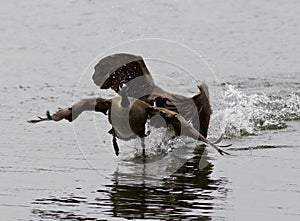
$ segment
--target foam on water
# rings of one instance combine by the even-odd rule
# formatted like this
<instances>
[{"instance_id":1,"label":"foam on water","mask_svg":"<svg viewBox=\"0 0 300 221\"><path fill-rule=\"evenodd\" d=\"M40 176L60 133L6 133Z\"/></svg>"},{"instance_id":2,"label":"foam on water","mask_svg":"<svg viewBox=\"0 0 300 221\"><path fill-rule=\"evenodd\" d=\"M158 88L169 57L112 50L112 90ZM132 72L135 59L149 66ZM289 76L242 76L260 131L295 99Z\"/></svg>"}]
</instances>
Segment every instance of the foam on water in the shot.
<instances>
[{"instance_id":1,"label":"foam on water","mask_svg":"<svg viewBox=\"0 0 300 221\"><path fill-rule=\"evenodd\" d=\"M286 121L296 120L300 120L300 97L298 92L286 92L280 91L268 95L264 93L257 93L247 94L237 89L231 85L226 85L223 108L220 109L214 112L214 118L220 126L223 133L229 138L248 135L255 135L264 130L275 130L282 129L287 127Z\"/></svg>"}]
</instances>

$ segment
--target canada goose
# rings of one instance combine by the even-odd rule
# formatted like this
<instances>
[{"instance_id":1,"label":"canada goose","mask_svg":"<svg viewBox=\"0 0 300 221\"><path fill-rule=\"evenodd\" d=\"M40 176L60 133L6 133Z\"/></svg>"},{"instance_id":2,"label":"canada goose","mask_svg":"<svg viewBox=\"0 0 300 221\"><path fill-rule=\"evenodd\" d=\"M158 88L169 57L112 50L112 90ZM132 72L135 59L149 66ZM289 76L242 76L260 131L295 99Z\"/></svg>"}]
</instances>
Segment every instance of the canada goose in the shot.
<instances>
[{"instance_id":1,"label":"canada goose","mask_svg":"<svg viewBox=\"0 0 300 221\"><path fill-rule=\"evenodd\" d=\"M173 127L176 135L186 135L198 140L200 140L213 147L221 154L228 154L217 146L206 139L209 122L211 113L212 113L209 100L208 88L204 82L198 87L199 92L190 98L180 95L170 93L162 89L155 84L141 56L126 54L116 54L103 58L95 67L95 71L93 75L94 83L102 89L106 89L111 88L121 95L110 99L98 98L93 98L83 99L68 108L61 109L52 115L47 110L47 117L29 121L29 122L34 123L51 120L58 121L65 119L71 122L77 118L83 111L92 111L101 112L108 115L108 119L113 128L109 131L113 136L113 144L116 155L119 155L119 149L116 138L128 140L138 136L141 140L143 151L145 157L145 148L144 139L147 135L145 133L145 123L154 116L161 116L165 121L167 125ZM192 126L187 122L192 122ZM157 105L153 106L154 102Z\"/></svg>"},{"instance_id":2,"label":"canada goose","mask_svg":"<svg viewBox=\"0 0 300 221\"><path fill-rule=\"evenodd\" d=\"M108 119L112 127L111 133L113 134L113 143L116 155L119 155L119 148L116 142L116 137L124 140L128 140L137 137L141 137L143 151L143 155L145 158L145 150L144 137L146 137L145 130L145 123L154 116L160 116L165 120L166 124L174 129L176 136L185 135L204 142L217 150L221 155L228 154L228 153L222 150L213 143L208 140L186 121L180 114L165 108L151 106L151 105L139 99L127 96L125 92L121 91L120 96L109 99L99 98L90 98L81 100L70 107L62 109L51 115L48 110L44 119L40 117L36 120L30 120L29 123L37 123L43 121L58 121L65 119L72 123L83 111L92 111L101 112L108 116Z\"/></svg>"}]
</instances>

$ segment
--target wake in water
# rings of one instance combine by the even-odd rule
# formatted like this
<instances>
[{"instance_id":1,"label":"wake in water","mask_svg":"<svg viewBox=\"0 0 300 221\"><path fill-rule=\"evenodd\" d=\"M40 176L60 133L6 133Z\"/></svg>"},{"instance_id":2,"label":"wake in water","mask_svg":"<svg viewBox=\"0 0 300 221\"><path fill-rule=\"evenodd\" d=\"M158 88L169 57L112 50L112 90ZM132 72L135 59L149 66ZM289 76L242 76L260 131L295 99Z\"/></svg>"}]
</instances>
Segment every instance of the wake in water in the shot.
<instances>
[{"instance_id":1,"label":"wake in water","mask_svg":"<svg viewBox=\"0 0 300 221\"><path fill-rule=\"evenodd\" d=\"M300 120L300 97L298 92L286 92L278 91L269 95L262 93L255 93L248 95L231 85L226 85L223 108L214 112L213 120L216 120L225 136L229 138L241 136L254 135L258 134L261 130L276 130L286 128L287 126L286 121Z\"/></svg>"},{"instance_id":2,"label":"wake in water","mask_svg":"<svg viewBox=\"0 0 300 221\"><path fill-rule=\"evenodd\" d=\"M226 85L223 97L218 105L213 105L214 109L211 121L209 140L215 140L223 134L225 138L229 138L253 135L258 135L261 131L270 130L279 130L287 127L287 121L300 120L300 93L295 90L295 92L279 91L277 86L276 93L255 93L247 94L239 89L238 86ZM151 132L149 136L146 140L146 145L149 162L155 162L165 157L171 152L183 148L186 152L181 156L191 157L195 147L202 143L186 137L179 137L172 139L174 135L171 131L164 128L151 128ZM121 142L122 147L122 160L129 162L143 162L139 139L131 141ZM134 154L132 154L132 147L135 147ZM259 145L257 149L266 147ZM256 147L252 147L249 149L255 149ZM254 91L260 91L258 88ZM245 147L247 150L250 147ZM273 147L272 145L267 148Z\"/></svg>"}]
</instances>

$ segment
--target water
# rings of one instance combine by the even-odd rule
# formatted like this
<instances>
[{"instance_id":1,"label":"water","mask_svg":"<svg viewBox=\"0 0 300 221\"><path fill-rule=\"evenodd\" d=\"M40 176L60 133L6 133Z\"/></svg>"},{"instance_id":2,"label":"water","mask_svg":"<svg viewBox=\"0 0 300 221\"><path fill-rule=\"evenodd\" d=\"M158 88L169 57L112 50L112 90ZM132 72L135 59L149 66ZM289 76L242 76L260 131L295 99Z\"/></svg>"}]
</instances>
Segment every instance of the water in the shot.
<instances>
[{"instance_id":1,"label":"water","mask_svg":"<svg viewBox=\"0 0 300 221\"><path fill-rule=\"evenodd\" d=\"M1 2L0 69L1 80L0 93L1 148L0 163L0 217L4 220L108 220L141 219L264 220L298 220L300 215L299 169L300 93L299 3L295 1L226 1L190 1L180 2L168 1L124 2L112 1L105 3L94 1L21 1ZM209 135L213 138L224 132L224 143L233 143L228 149L232 156L222 157L209 148L205 149L186 138L168 141L158 148L156 138L164 135L164 131L154 131L154 136L148 139L148 151L153 159L164 159L158 164L140 164L139 141L121 142L121 156L115 158L110 137L106 132L110 129L105 117L91 113L82 115L77 122L45 123L30 125L25 121L48 111L71 104L75 92L75 100L106 93L99 92L90 79L92 73L89 68L81 88L77 88L78 81L85 67L97 56L109 48L126 41L144 37L150 37L170 39L186 45L202 55L208 62L217 75L218 81L203 74L209 86L214 111ZM185 78L183 69L149 59L147 63L157 82L166 89L188 95L193 94L196 89L192 80ZM119 48L134 53L143 47L146 56L152 53L173 55L194 74L207 72L207 68L200 69L187 55L172 49L168 52L162 47L154 47L143 42ZM180 82L179 86L168 79Z\"/></svg>"}]
</instances>

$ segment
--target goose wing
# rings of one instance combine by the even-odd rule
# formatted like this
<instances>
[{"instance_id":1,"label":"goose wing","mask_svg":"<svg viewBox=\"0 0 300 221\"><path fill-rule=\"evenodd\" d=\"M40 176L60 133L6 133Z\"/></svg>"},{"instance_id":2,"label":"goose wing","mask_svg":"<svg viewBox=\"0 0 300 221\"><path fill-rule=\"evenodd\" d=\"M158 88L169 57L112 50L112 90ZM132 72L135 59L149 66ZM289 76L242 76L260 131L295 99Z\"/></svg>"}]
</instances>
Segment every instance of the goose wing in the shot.
<instances>
[{"instance_id":1,"label":"goose wing","mask_svg":"<svg viewBox=\"0 0 300 221\"><path fill-rule=\"evenodd\" d=\"M127 92L128 96L139 98L145 95L150 95L155 87L153 79L142 57L140 56L129 54L123 53L108 56L100 60L96 66L94 67L95 71L92 77L94 83L102 89L107 89L111 88L118 93L123 84L126 84L127 88Z\"/></svg>"},{"instance_id":2,"label":"goose wing","mask_svg":"<svg viewBox=\"0 0 300 221\"><path fill-rule=\"evenodd\" d=\"M204 137L207 137L208 130L210 119L212 112L209 98L208 89L207 85L203 82L202 84L198 86L199 91L197 94L190 98L175 94L170 94L172 93L167 94L165 93L166 97L164 97L164 103L159 107L163 107L175 112L180 113L180 115L184 117L185 121L192 122L194 128L198 130Z\"/></svg>"},{"instance_id":3,"label":"goose wing","mask_svg":"<svg viewBox=\"0 0 300 221\"><path fill-rule=\"evenodd\" d=\"M188 136L197 140L199 140L211 146L215 149L222 155L226 154L228 155L230 154L222 150L214 144L207 139L201 134L183 118L179 113L163 108L148 106L146 109L148 116L149 119L154 116L159 116L163 117L166 122L166 124L172 126L174 129L175 133L177 136L182 135Z\"/></svg>"},{"instance_id":4,"label":"goose wing","mask_svg":"<svg viewBox=\"0 0 300 221\"><path fill-rule=\"evenodd\" d=\"M65 108L59 110L53 114L52 113L51 115L49 111L46 112L46 117L38 117L38 119L30 120L27 122L32 123L37 123L43 121L59 121L64 119L69 121L70 122L74 121L82 112L87 111L92 111L101 112L106 115L107 111L111 108L111 99L95 98L89 98L87 99L83 99L69 107Z\"/></svg>"}]
</instances>

